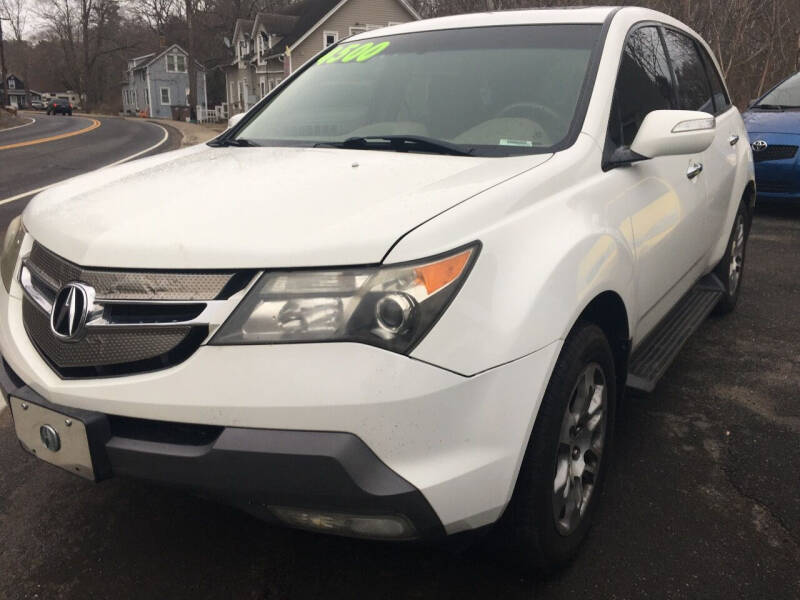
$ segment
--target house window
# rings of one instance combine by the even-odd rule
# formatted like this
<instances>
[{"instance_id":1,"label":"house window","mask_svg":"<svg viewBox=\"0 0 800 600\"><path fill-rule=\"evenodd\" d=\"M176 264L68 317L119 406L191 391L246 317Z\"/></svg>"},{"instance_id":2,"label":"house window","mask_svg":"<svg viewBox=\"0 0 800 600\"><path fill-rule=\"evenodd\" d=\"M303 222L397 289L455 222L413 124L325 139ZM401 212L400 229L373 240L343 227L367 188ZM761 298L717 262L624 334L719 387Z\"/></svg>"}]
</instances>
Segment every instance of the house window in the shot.
<instances>
[{"instance_id":1,"label":"house window","mask_svg":"<svg viewBox=\"0 0 800 600\"><path fill-rule=\"evenodd\" d=\"M266 83L265 78L261 77L259 81L260 94L262 98L266 95Z\"/></svg>"},{"instance_id":2,"label":"house window","mask_svg":"<svg viewBox=\"0 0 800 600\"><path fill-rule=\"evenodd\" d=\"M229 89L230 87L229 94L229 100L228 98L229 103L230 103L234 102L235 94L235 84L234 82L230 82Z\"/></svg>"},{"instance_id":3,"label":"house window","mask_svg":"<svg viewBox=\"0 0 800 600\"><path fill-rule=\"evenodd\" d=\"M160 101L162 105L171 105L170 98L170 89L163 86L160 90Z\"/></svg>"},{"instance_id":4,"label":"house window","mask_svg":"<svg viewBox=\"0 0 800 600\"><path fill-rule=\"evenodd\" d=\"M170 54L166 56L167 64L167 72L175 72L182 73L186 72L186 65L185 56L181 54Z\"/></svg>"},{"instance_id":5,"label":"house window","mask_svg":"<svg viewBox=\"0 0 800 600\"><path fill-rule=\"evenodd\" d=\"M327 48L334 44L338 42L339 36L338 31L324 31L323 36L323 49Z\"/></svg>"},{"instance_id":6,"label":"house window","mask_svg":"<svg viewBox=\"0 0 800 600\"><path fill-rule=\"evenodd\" d=\"M349 32L351 36L356 35L363 33L367 31L367 27L365 26L354 26L356 27L351 27L349 28Z\"/></svg>"},{"instance_id":7,"label":"house window","mask_svg":"<svg viewBox=\"0 0 800 600\"><path fill-rule=\"evenodd\" d=\"M242 60L248 53L248 42L245 40L241 40L238 47L239 49L239 59Z\"/></svg>"},{"instance_id":8,"label":"house window","mask_svg":"<svg viewBox=\"0 0 800 600\"><path fill-rule=\"evenodd\" d=\"M9 78L8 81L8 88L11 89L15 89L16 82L15 81L13 78Z\"/></svg>"},{"instance_id":9,"label":"house window","mask_svg":"<svg viewBox=\"0 0 800 600\"><path fill-rule=\"evenodd\" d=\"M149 106L150 102L149 93L149 88L146 88L144 91L144 100L145 104Z\"/></svg>"}]
</instances>

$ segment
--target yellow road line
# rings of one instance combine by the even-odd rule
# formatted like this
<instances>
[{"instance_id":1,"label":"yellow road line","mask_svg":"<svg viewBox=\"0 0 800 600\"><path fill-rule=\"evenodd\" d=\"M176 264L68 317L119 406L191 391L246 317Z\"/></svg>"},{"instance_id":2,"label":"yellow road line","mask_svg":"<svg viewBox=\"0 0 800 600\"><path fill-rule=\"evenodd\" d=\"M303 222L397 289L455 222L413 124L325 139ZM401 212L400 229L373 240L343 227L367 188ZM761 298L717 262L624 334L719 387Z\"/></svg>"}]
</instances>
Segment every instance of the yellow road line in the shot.
<instances>
[{"instance_id":1,"label":"yellow road line","mask_svg":"<svg viewBox=\"0 0 800 600\"><path fill-rule=\"evenodd\" d=\"M86 133L95 129L101 126L101 122L91 118L92 123L91 125L83 129L76 131L38 139L8 145L0 146L0 151L28 146L43 143L54 141Z\"/></svg>"}]
</instances>

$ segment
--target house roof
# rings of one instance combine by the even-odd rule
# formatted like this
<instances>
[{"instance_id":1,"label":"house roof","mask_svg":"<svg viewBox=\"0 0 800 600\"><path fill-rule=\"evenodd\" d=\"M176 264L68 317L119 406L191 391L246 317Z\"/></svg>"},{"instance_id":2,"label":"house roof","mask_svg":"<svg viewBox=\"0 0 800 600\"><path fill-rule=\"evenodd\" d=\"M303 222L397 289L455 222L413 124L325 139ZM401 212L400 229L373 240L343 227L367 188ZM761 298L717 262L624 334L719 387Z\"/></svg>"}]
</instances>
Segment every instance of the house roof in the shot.
<instances>
[{"instance_id":1,"label":"house roof","mask_svg":"<svg viewBox=\"0 0 800 600\"><path fill-rule=\"evenodd\" d=\"M299 16L284 14L259 12L254 20L252 30L254 35L259 28L263 26L267 32L277 35L288 35L293 31L299 20Z\"/></svg>"},{"instance_id":2,"label":"house roof","mask_svg":"<svg viewBox=\"0 0 800 600\"><path fill-rule=\"evenodd\" d=\"M293 48L308 37L320 25L349 1L347 0L300 0L287 8L286 13L297 14L301 16L293 32L282 41L283 45ZM420 19L419 15L406 0L397 0L409 13L416 20Z\"/></svg>"},{"instance_id":3,"label":"house roof","mask_svg":"<svg viewBox=\"0 0 800 600\"><path fill-rule=\"evenodd\" d=\"M297 18L294 28L284 38L281 43L284 46L291 46L301 38L307 32L311 29L327 14L335 9L343 0L300 0L288 7L285 12L294 16Z\"/></svg>"},{"instance_id":4,"label":"house roof","mask_svg":"<svg viewBox=\"0 0 800 600\"><path fill-rule=\"evenodd\" d=\"M236 19L233 35L233 39L235 40L239 31L245 34L250 35L253 28L254 20Z\"/></svg>"},{"instance_id":5,"label":"house roof","mask_svg":"<svg viewBox=\"0 0 800 600\"><path fill-rule=\"evenodd\" d=\"M152 53L132 59L134 63L133 71L137 70L147 68L168 53L176 49L188 56L188 53L179 44L173 44L158 53ZM201 71L205 71L205 68L199 61L195 60L195 64Z\"/></svg>"},{"instance_id":6,"label":"house roof","mask_svg":"<svg viewBox=\"0 0 800 600\"><path fill-rule=\"evenodd\" d=\"M155 55L155 51L150 53L142 56L136 57L129 59L129 62L133 62L134 64L134 68L145 61L150 59L151 58Z\"/></svg>"}]
</instances>

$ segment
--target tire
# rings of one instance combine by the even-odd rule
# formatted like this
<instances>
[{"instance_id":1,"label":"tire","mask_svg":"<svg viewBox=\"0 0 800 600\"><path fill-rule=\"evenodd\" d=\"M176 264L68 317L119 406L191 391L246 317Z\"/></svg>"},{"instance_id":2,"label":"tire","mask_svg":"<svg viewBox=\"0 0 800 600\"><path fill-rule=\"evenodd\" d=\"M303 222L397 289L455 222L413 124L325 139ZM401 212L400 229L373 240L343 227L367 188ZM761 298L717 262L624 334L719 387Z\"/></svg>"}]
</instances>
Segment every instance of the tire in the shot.
<instances>
[{"instance_id":1,"label":"tire","mask_svg":"<svg viewBox=\"0 0 800 600\"><path fill-rule=\"evenodd\" d=\"M737 305L743 280L747 241L749 237L751 218L743 200L739 206L724 255L714 272L723 284L725 293L713 311L715 315L723 315L731 313Z\"/></svg>"},{"instance_id":2,"label":"tire","mask_svg":"<svg viewBox=\"0 0 800 600\"><path fill-rule=\"evenodd\" d=\"M602 490L612 445L617 392L615 362L609 343L602 330L593 324L579 323L568 337L558 359L543 399L522 464L512 499L494 532L505 558L526 572L549 573L570 563L576 555L589 530ZM575 426L574 414L580 413L580 404L590 407L588 413L583 413ZM600 395L582 392L587 381ZM601 419L592 427L588 424L599 415ZM582 505L575 501L580 493ZM575 510L569 511L570 506L578 506ZM579 470L586 469L580 477Z\"/></svg>"}]
</instances>

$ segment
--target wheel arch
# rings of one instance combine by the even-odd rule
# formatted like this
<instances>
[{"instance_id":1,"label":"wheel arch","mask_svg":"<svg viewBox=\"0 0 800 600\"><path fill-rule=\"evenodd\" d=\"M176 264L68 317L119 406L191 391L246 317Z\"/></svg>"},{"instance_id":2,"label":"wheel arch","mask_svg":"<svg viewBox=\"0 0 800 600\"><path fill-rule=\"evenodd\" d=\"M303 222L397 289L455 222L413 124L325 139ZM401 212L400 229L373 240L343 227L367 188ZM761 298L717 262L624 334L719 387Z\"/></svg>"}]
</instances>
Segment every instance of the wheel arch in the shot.
<instances>
[{"instance_id":1,"label":"wheel arch","mask_svg":"<svg viewBox=\"0 0 800 600\"><path fill-rule=\"evenodd\" d=\"M609 289L596 295L585 307L573 325L570 332L583 323L591 323L599 327L604 333L608 340L615 358L616 376L618 393L622 392L626 378L631 336L631 327L629 313L622 297L616 292Z\"/></svg>"}]
</instances>

